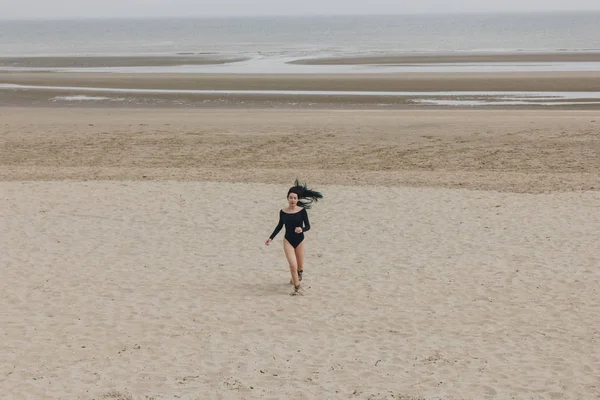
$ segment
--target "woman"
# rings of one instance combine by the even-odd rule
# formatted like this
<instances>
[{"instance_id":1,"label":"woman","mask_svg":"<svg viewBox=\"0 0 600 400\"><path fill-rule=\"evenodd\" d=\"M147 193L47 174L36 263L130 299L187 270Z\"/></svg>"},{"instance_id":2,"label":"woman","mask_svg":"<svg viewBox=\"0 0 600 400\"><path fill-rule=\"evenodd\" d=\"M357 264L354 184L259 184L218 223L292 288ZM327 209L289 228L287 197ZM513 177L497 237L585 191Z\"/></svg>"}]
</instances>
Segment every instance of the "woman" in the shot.
<instances>
[{"instance_id":1,"label":"woman","mask_svg":"<svg viewBox=\"0 0 600 400\"><path fill-rule=\"evenodd\" d=\"M283 243L286 257L289 264L294 290L290 295L302 295L302 289L300 283L303 273L305 248L304 233L311 229L306 209L310 209L312 202L323 198L322 194L307 188L305 184L302 186L296 178L294 186L289 189L287 196L288 204L287 208L280 210L279 217L279 222L271 235L264 244L268 246L285 224L286 230Z\"/></svg>"}]
</instances>

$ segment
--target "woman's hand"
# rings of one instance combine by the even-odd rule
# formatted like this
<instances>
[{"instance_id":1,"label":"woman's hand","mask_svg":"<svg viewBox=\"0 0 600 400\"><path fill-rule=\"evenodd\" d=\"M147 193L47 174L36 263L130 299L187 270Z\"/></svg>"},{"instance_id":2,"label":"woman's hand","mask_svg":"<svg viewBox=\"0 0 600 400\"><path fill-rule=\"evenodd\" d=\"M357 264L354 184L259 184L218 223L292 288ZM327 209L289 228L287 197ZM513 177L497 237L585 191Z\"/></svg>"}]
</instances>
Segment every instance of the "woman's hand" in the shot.
<instances>
[{"instance_id":1,"label":"woman's hand","mask_svg":"<svg viewBox=\"0 0 600 400\"><path fill-rule=\"evenodd\" d=\"M303 232L302 228L300 227L296 227L295 229L295 233L299 233L298 234Z\"/></svg>"},{"instance_id":2,"label":"woman's hand","mask_svg":"<svg viewBox=\"0 0 600 400\"><path fill-rule=\"evenodd\" d=\"M272 240L270 238L266 240L265 245L268 246L269 246Z\"/></svg>"}]
</instances>

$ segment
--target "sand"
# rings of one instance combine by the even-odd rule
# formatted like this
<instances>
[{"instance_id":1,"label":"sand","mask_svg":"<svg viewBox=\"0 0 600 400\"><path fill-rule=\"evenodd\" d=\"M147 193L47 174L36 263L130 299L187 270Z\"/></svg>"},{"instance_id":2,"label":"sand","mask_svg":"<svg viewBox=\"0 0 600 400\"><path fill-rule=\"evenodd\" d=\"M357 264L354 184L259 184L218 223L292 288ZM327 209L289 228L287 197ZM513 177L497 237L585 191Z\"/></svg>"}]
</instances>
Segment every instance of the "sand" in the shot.
<instances>
[{"instance_id":1,"label":"sand","mask_svg":"<svg viewBox=\"0 0 600 400\"><path fill-rule=\"evenodd\" d=\"M189 65L216 65L237 62L247 60L247 58L235 57L226 58L215 54L198 54L191 53L169 56L80 56L76 57L70 56L53 56L39 57L35 56L25 57L0 57L0 67L27 68L87 68L110 67L149 67L166 66Z\"/></svg>"},{"instance_id":2,"label":"sand","mask_svg":"<svg viewBox=\"0 0 600 400\"><path fill-rule=\"evenodd\" d=\"M516 63L577 62L600 62L600 52L590 51L571 52L567 51L558 52L475 52L461 53L453 52L449 53L437 52L435 54L421 53L389 54L373 56L360 56L303 58L287 62L290 64L311 65L389 65L459 63ZM249 60L244 57L225 57L216 53L205 53L184 52L170 55L151 56L147 55L133 56L120 55L108 56L103 55L89 56L24 56L0 57L0 66L7 67L36 68L60 68L146 66L204 65L232 63Z\"/></svg>"},{"instance_id":3,"label":"sand","mask_svg":"<svg viewBox=\"0 0 600 400\"><path fill-rule=\"evenodd\" d=\"M116 88L188 90L198 89L227 90L299 90L352 91L525 91L600 91L600 71L584 72L482 72L464 73L460 72L436 73L383 73L361 74L349 73L337 74L240 74L146 73L142 74L126 73L105 73L83 72L74 73L56 72L0 72L0 83L28 85Z\"/></svg>"},{"instance_id":4,"label":"sand","mask_svg":"<svg viewBox=\"0 0 600 400\"><path fill-rule=\"evenodd\" d=\"M326 57L301 59L290 62L292 64L315 65L366 65L370 64L391 65L416 64L463 63L508 63L512 62L527 63L562 62L596 62L600 61L600 53L591 51L579 52L568 52L516 52L512 53L500 52L487 53L483 52L471 53L441 53L437 52L433 54L421 53L416 53L396 55L361 56L343 57Z\"/></svg>"},{"instance_id":5,"label":"sand","mask_svg":"<svg viewBox=\"0 0 600 400\"><path fill-rule=\"evenodd\" d=\"M0 397L10 399L446 399L598 399L600 395L600 302L599 297L600 153L596 115L586 111L323 111L22 108L0 108L0 298L4 306L0 318ZM285 205L285 192L296 176L307 180L326 195L309 213L313 229L307 233L306 296L290 297L289 277L279 235L269 248L262 243L275 227L279 208Z\"/></svg>"},{"instance_id":6,"label":"sand","mask_svg":"<svg viewBox=\"0 0 600 400\"><path fill-rule=\"evenodd\" d=\"M2 253L3 340L0 349L2 362L0 390L18 399L99 398L110 393L131 394L137 398L330 399L595 399L600 393L600 372L598 294L598 236L600 197L598 192L530 195L445 189L320 186L327 198L310 213L314 231L307 233L306 297L290 298L280 236L269 249L262 244L274 226L285 185L195 182L94 182L3 182Z\"/></svg>"},{"instance_id":7,"label":"sand","mask_svg":"<svg viewBox=\"0 0 600 400\"><path fill-rule=\"evenodd\" d=\"M600 186L600 117L593 111L392 111L280 110L108 109L0 108L0 161L0 178L4 180L60 180L64 179L137 180L210 180L267 183L289 183L301 171L303 178L318 184L373 184L381 186L407 185L464 188L533 193L572 190L598 190Z\"/></svg>"},{"instance_id":8,"label":"sand","mask_svg":"<svg viewBox=\"0 0 600 400\"><path fill-rule=\"evenodd\" d=\"M224 108L253 109L381 109L471 109L475 108L494 109L567 109L600 110L597 97L585 92L600 92L600 72L529 72L507 73L433 73L363 74L257 74L124 73L2 72L0 76L0 84L38 86L45 88L0 89L0 105L23 107L104 107L206 109ZM421 103L424 97L420 92L443 92L447 91L472 92L508 91L513 92L529 91L546 93L571 91L580 92L575 104L560 104L566 101L560 98L546 101L557 104L485 105L477 107L469 105L458 106L429 105ZM162 93L155 90L205 90L336 91L341 93L332 94L230 93ZM448 100L489 100L490 96L466 96L462 93L433 97ZM376 93L358 96L347 92L417 92L398 96L387 96ZM88 88L119 89L144 89L150 91L133 93L111 91L99 92ZM64 101L64 96L106 97L92 101Z\"/></svg>"}]
</instances>

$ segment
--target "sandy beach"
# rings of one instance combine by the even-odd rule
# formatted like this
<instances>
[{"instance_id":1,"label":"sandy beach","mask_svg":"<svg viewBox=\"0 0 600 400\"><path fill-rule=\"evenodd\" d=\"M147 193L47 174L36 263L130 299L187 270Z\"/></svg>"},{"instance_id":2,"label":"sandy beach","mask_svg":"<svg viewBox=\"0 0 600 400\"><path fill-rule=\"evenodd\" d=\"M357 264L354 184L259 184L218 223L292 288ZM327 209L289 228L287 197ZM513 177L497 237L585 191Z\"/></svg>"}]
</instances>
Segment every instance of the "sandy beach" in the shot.
<instances>
[{"instance_id":1,"label":"sandy beach","mask_svg":"<svg viewBox=\"0 0 600 400\"><path fill-rule=\"evenodd\" d=\"M308 3L150 1L139 7L129 1L73 7L13 2L0 17L0 400L600 400L600 11L576 10L577 1L566 4L438 4L387 2ZM308 213L312 228L307 234L302 296L294 295L283 247L283 231L266 247L295 178L325 195Z\"/></svg>"},{"instance_id":2,"label":"sandy beach","mask_svg":"<svg viewBox=\"0 0 600 400\"><path fill-rule=\"evenodd\" d=\"M300 169L304 178L319 184L375 184L381 186L411 185L479 189L525 193L541 193L550 191L597 190L600 186L600 152L598 137L600 119L594 111L476 111L438 110L434 111L256 110L220 109L216 110L176 109L28 108L0 108L2 140L0 148L0 178L7 180L115 179L120 180L210 180L283 184L293 180Z\"/></svg>"},{"instance_id":3,"label":"sandy beach","mask_svg":"<svg viewBox=\"0 0 600 400\"><path fill-rule=\"evenodd\" d=\"M600 395L599 235L600 217L600 119L594 111L429 111L259 110L228 109L4 107L0 109L0 297L5 310L0 315L0 397L8 399L358 399L363 400L598 399ZM313 229L307 233L306 296L292 298L280 234L269 248L262 244L276 225L278 210L285 205L285 192L298 176L326 195L309 213Z\"/></svg>"}]
</instances>

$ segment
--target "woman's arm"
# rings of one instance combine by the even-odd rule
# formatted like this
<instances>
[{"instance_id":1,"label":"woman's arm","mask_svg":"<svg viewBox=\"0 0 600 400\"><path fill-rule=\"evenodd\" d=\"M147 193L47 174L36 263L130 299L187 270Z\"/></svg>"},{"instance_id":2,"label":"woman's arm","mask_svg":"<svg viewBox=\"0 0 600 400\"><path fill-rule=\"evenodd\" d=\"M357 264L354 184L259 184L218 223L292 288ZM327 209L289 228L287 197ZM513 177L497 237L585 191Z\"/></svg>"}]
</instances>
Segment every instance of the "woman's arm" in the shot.
<instances>
[{"instance_id":1,"label":"woman's arm","mask_svg":"<svg viewBox=\"0 0 600 400\"><path fill-rule=\"evenodd\" d=\"M271 240L273 240L278 233L279 233L283 226L283 220L282 215L280 210L279 220L278 224L269 238Z\"/></svg>"},{"instance_id":2,"label":"woman's arm","mask_svg":"<svg viewBox=\"0 0 600 400\"><path fill-rule=\"evenodd\" d=\"M310 224L307 211L305 210L307 209L303 209L303 220L304 226L302 229L303 232L306 232L310 230Z\"/></svg>"}]
</instances>

